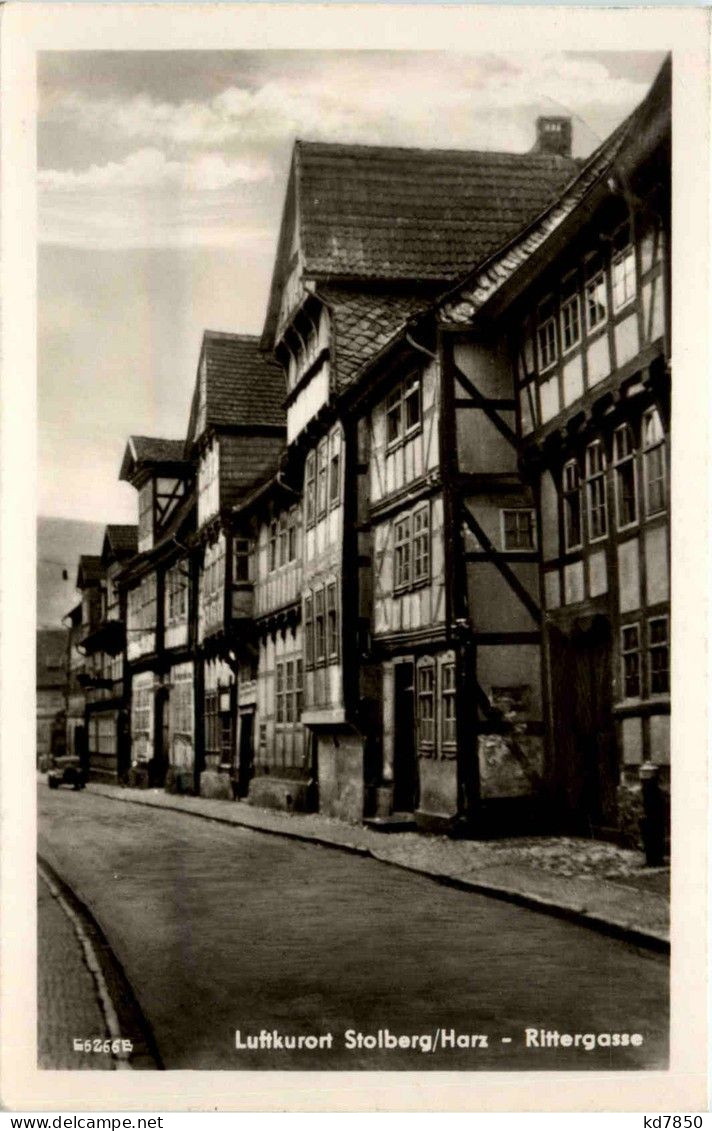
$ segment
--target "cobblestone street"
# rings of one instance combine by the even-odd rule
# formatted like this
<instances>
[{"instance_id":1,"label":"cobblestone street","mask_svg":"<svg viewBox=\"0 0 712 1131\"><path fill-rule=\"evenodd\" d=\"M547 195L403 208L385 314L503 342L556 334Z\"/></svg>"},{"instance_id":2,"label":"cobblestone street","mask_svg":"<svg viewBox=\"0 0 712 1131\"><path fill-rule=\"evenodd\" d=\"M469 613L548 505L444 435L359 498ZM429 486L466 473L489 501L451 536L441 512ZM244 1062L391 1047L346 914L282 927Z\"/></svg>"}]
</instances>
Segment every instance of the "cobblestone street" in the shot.
<instances>
[{"instance_id":1,"label":"cobblestone street","mask_svg":"<svg viewBox=\"0 0 712 1131\"><path fill-rule=\"evenodd\" d=\"M125 805L94 793L39 793L40 852L92 911L132 984L167 1068L432 1069L611 1069L664 1067L667 1060L668 963L664 958L574 924L468 892L458 891L376 860L144 806ZM369 1034L385 1028L396 1034L448 1031L489 1035L488 1048L441 1048L424 1058L422 1051L347 1050L343 1036L349 1028ZM623 1032L644 1034L641 1048L531 1048L525 1042L526 1027L573 1033ZM263 1029L295 1034L335 1034L330 1052L235 1050L235 1030L247 1036Z\"/></svg>"},{"instance_id":2,"label":"cobblestone street","mask_svg":"<svg viewBox=\"0 0 712 1131\"><path fill-rule=\"evenodd\" d=\"M38 875L38 1067L48 1069L82 1069L111 1070L114 1066L111 1056L93 1053L75 1052L72 1044L73 1038L104 1038L108 1035L96 991L94 979L84 961L80 942L70 921L40 875Z\"/></svg>"}]
</instances>

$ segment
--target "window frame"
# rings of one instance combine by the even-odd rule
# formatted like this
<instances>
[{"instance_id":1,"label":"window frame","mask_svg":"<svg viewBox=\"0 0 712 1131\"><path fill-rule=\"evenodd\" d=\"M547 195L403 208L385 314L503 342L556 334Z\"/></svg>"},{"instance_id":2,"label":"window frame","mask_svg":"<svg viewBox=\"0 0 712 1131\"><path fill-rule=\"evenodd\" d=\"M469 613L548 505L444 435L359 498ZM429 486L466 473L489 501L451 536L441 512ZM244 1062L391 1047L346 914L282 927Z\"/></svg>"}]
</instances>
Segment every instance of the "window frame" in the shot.
<instances>
[{"instance_id":1,"label":"window frame","mask_svg":"<svg viewBox=\"0 0 712 1131\"><path fill-rule=\"evenodd\" d=\"M612 310L615 316L635 302L638 292L638 287L635 244L630 239L625 245L614 252L611 257L611 290ZM630 260L632 264L632 273L624 272L622 277L626 293L619 303L616 298L616 267ZM627 293L627 282L631 277L633 282L632 294Z\"/></svg>"},{"instance_id":2,"label":"window frame","mask_svg":"<svg viewBox=\"0 0 712 1131\"><path fill-rule=\"evenodd\" d=\"M310 592L304 595L304 634L305 656L305 665L308 670L315 666L315 647L314 624L313 594Z\"/></svg>"},{"instance_id":3,"label":"window frame","mask_svg":"<svg viewBox=\"0 0 712 1131\"><path fill-rule=\"evenodd\" d=\"M423 415L422 410L422 373L418 370L413 370L398 381L386 395L384 412L386 432L386 449L389 450L408 440L422 430ZM414 402L417 406L417 419L408 423L409 405ZM392 429L391 420L397 420L395 434L389 435Z\"/></svg>"},{"instance_id":4,"label":"window frame","mask_svg":"<svg viewBox=\"0 0 712 1131\"><path fill-rule=\"evenodd\" d=\"M621 531L627 530L638 524L639 518L639 512L637 464L637 451L633 430L630 424L626 422L615 428L613 434L613 458L614 486L616 517L616 530ZM624 474L632 476L633 519L622 522L622 483ZM627 449L621 456L618 437L627 436Z\"/></svg>"},{"instance_id":5,"label":"window frame","mask_svg":"<svg viewBox=\"0 0 712 1131\"><path fill-rule=\"evenodd\" d=\"M417 741L418 753L425 749L431 757L436 750L437 738L437 675L435 662L429 658L418 663L416 670L416 709ZM429 704L429 716L423 712L423 704Z\"/></svg>"},{"instance_id":6,"label":"window frame","mask_svg":"<svg viewBox=\"0 0 712 1131\"><path fill-rule=\"evenodd\" d=\"M316 523L316 450L312 449L307 455L305 461L304 484L305 508L305 526L308 530Z\"/></svg>"},{"instance_id":7,"label":"window frame","mask_svg":"<svg viewBox=\"0 0 712 1131\"><path fill-rule=\"evenodd\" d=\"M589 543L594 544L602 541L609 536L607 488L607 463L605 447L601 438L592 441L586 446L585 455L586 517ZM592 452L599 453L600 461L598 466L593 466ZM595 497L599 489L602 493L600 498ZM601 514L603 518L602 527L600 521Z\"/></svg>"},{"instance_id":8,"label":"window frame","mask_svg":"<svg viewBox=\"0 0 712 1131\"><path fill-rule=\"evenodd\" d=\"M408 589L411 584L411 533L412 525L410 512L406 515L401 515L394 520L394 553L393 557L394 569L393 576L394 592L402 591ZM399 536L399 528L402 532Z\"/></svg>"},{"instance_id":9,"label":"window frame","mask_svg":"<svg viewBox=\"0 0 712 1131\"><path fill-rule=\"evenodd\" d=\"M327 505L329 510L338 507L341 501L341 476L342 452L341 431L337 428L330 435L329 442L327 482Z\"/></svg>"},{"instance_id":10,"label":"window frame","mask_svg":"<svg viewBox=\"0 0 712 1131\"><path fill-rule=\"evenodd\" d=\"M505 507L500 509L501 544L503 552L512 553L526 553L535 552L537 548L536 513L535 508L520 506L518 507ZM507 544L507 526L506 519L508 515L514 515L518 517L526 514L529 518L529 525L530 541L528 545L524 546L518 544L513 546ZM516 536L520 535L519 523L517 523Z\"/></svg>"},{"instance_id":11,"label":"window frame","mask_svg":"<svg viewBox=\"0 0 712 1131\"><path fill-rule=\"evenodd\" d=\"M585 321L587 337L601 330L608 323L609 313L607 274L605 266L598 257L594 258L587 266L584 287ZM603 315L594 323L591 319L591 309L598 306L603 306ZM598 296L598 287L602 287L603 302Z\"/></svg>"},{"instance_id":12,"label":"window frame","mask_svg":"<svg viewBox=\"0 0 712 1131\"><path fill-rule=\"evenodd\" d=\"M547 373L555 367L559 359L559 346L557 330L558 316L557 306L553 299L549 297L540 303L537 314L535 337L536 342L537 370L539 376ZM545 349L542 348L542 334L548 334L550 328L552 332L552 342L544 342ZM545 359L544 353L549 351L550 344L552 352L551 356Z\"/></svg>"},{"instance_id":13,"label":"window frame","mask_svg":"<svg viewBox=\"0 0 712 1131\"><path fill-rule=\"evenodd\" d=\"M641 423L641 445L645 500L645 515L646 519L666 513L668 508L667 459L667 441L661 415L657 405L652 405L643 413ZM650 493L651 481L649 470L651 456L660 452L662 473L652 481L661 485L662 505L651 511ZM648 420L657 421L660 431L660 436L651 442L647 442L646 429Z\"/></svg>"},{"instance_id":14,"label":"window frame","mask_svg":"<svg viewBox=\"0 0 712 1131\"><path fill-rule=\"evenodd\" d=\"M581 549L583 545L583 530L581 496L581 476L578 460L570 459L564 463L562 470L562 491L564 538L564 549L566 553L574 552ZM578 517L578 541L569 541L571 508L569 501L575 497ZM567 473L568 469L575 469L576 485L570 486L567 482Z\"/></svg>"},{"instance_id":15,"label":"window frame","mask_svg":"<svg viewBox=\"0 0 712 1131\"><path fill-rule=\"evenodd\" d=\"M569 289L563 291L559 305L559 329L561 337L561 349L562 357L566 356L579 346L582 340L582 326L580 297L577 286L573 281L569 280ZM566 326L565 321L566 315L570 308L575 308L575 323L577 330L576 338L569 345L565 345Z\"/></svg>"},{"instance_id":16,"label":"window frame","mask_svg":"<svg viewBox=\"0 0 712 1131\"><path fill-rule=\"evenodd\" d=\"M456 663L455 659L446 660L440 664L440 676L438 693L439 707L441 752L457 750L457 716L456 693ZM450 727L452 728L450 737L446 736Z\"/></svg>"},{"instance_id":17,"label":"window frame","mask_svg":"<svg viewBox=\"0 0 712 1131\"><path fill-rule=\"evenodd\" d=\"M668 696L670 692L670 651L669 616L666 612L647 617L648 683L650 696ZM664 624L665 628L664 639L653 641L653 625ZM653 657L663 653L665 657L665 665L660 667L653 668ZM654 677L662 673L665 677L665 687L653 687Z\"/></svg>"},{"instance_id":18,"label":"window frame","mask_svg":"<svg viewBox=\"0 0 712 1131\"><path fill-rule=\"evenodd\" d=\"M328 513L328 481L329 459L329 443L328 436L323 436L317 445L316 482L316 518L318 522Z\"/></svg>"},{"instance_id":19,"label":"window frame","mask_svg":"<svg viewBox=\"0 0 712 1131\"><path fill-rule=\"evenodd\" d=\"M324 587L314 590L314 666L326 664L326 629L325 606L325 596Z\"/></svg>"},{"instance_id":20,"label":"window frame","mask_svg":"<svg viewBox=\"0 0 712 1131\"><path fill-rule=\"evenodd\" d=\"M325 624L326 638L325 645L327 662L339 657L339 628L337 583L332 581L325 586Z\"/></svg>"},{"instance_id":21,"label":"window frame","mask_svg":"<svg viewBox=\"0 0 712 1131\"><path fill-rule=\"evenodd\" d=\"M417 507L411 513L411 537L410 568L411 578L410 585L414 587L429 582L431 577L431 513L430 502L426 501L423 505Z\"/></svg>"},{"instance_id":22,"label":"window frame","mask_svg":"<svg viewBox=\"0 0 712 1131\"><path fill-rule=\"evenodd\" d=\"M642 698L642 654L640 624L636 621L620 625L621 684L622 699L636 700ZM635 672L632 676L627 669L627 660L635 658ZM635 632L635 645L628 646L626 642L626 634ZM637 691L629 693L628 688L628 682L632 677L636 680Z\"/></svg>"}]
</instances>

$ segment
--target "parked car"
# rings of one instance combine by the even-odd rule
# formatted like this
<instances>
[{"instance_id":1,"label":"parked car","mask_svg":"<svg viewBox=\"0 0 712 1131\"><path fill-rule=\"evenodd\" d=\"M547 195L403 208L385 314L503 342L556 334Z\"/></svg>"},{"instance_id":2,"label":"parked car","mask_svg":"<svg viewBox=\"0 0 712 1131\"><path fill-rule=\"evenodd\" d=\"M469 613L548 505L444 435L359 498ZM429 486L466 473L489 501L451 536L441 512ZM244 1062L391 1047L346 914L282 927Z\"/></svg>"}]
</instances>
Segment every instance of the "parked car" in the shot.
<instances>
[{"instance_id":1,"label":"parked car","mask_svg":"<svg viewBox=\"0 0 712 1131\"><path fill-rule=\"evenodd\" d=\"M86 782L86 775L79 758L73 755L52 756L47 776L49 789L57 789L63 784L70 785L76 790L84 789Z\"/></svg>"}]
</instances>

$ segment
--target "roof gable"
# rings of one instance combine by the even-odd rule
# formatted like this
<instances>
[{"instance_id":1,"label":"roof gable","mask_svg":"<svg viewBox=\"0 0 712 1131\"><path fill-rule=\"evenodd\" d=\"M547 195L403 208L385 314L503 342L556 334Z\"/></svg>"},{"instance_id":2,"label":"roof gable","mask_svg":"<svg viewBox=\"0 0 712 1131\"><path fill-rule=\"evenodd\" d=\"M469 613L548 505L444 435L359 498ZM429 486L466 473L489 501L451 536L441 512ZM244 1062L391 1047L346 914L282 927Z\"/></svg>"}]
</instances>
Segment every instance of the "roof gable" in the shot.
<instances>
[{"instance_id":1,"label":"roof gable","mask_svg":"<svg viewBox=\"0 0 712 1131\"><path fill-rule=\"evenodd\" d=\"M138 527L134 525L126 525L110 524L106 528L102 550L101 560L104 565L113 562L121 563L136 555L138 551Z\"/></svg>"},{"instance_id":2,"label":"roof gable","mask_svg":"<svg viewBox=\"0 0 712 1131\"><path fill-rule=\"evenodd\" d=\"M197 375L187 445L194 443L205 428L249 428L262 427L282 429L286 426L284 403L286 391L284 374L280 366L261 350L258 336L237 334L206 330L204 335ZM201 384L204 380L204 413L200 412Z\"/></svg>"},{"instance_id":3,"label":"roof gable","mask_svg":"<svg viewBox=\"0 0 712 1131\"><path fill-rule=\"evenodd\" d=\"M184 454L184 444L182 440L178 440L132 435L128 439L119 474L119 480L132 482L141 471L155 467L158 471L165 465L180 465L185 463Z\"/></svg>"},{"instance_id":4,"label":"roof gable","mask_svg":"<svg viewBox=\"0 0 712 1131\"><path fill-rule=\"evenodd\" d=\"M101 556L93 555L81 555L79 559L76 587L80 589L99 584L104 576L104 569Z\"/></svg>"}]
</instances>

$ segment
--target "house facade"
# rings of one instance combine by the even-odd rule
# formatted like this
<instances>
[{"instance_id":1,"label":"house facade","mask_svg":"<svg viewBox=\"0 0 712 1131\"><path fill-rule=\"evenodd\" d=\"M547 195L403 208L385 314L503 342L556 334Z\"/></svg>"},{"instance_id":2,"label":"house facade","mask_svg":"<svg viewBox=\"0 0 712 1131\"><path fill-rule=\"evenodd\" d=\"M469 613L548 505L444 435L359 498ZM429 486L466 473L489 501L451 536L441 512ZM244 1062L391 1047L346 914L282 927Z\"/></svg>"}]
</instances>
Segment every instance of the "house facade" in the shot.
<instances>
[{"instance_id":1,"label":"house facade","mask_svg":"<svg viewBox=\"0 0 712 1131\"><path fill-rule=\"evenodd\" d=\"M38 763L47 758L52 751L52 741L58 720L66 710L67 673L68 651L68 631L62 627L55 629L38 629L36 636L36 755Z\"/></svg>"}]
</instances>

